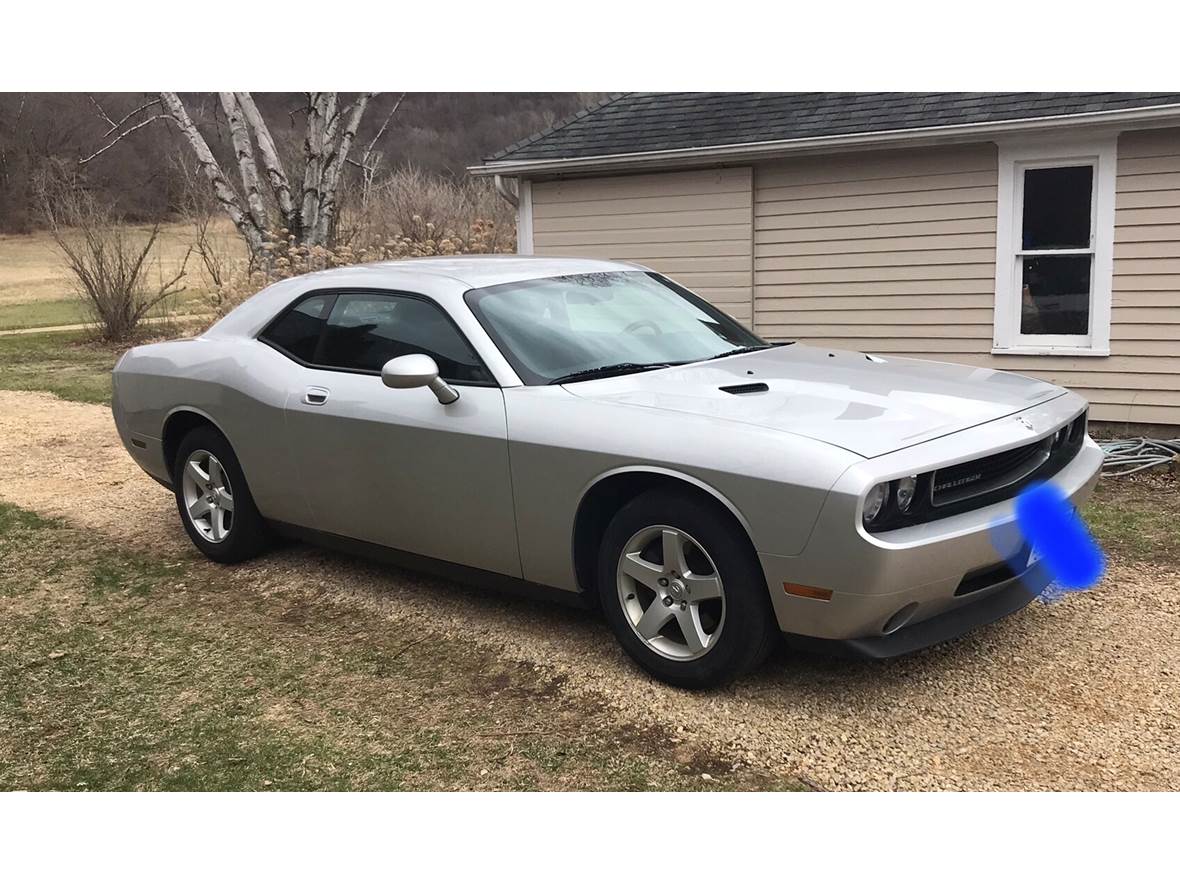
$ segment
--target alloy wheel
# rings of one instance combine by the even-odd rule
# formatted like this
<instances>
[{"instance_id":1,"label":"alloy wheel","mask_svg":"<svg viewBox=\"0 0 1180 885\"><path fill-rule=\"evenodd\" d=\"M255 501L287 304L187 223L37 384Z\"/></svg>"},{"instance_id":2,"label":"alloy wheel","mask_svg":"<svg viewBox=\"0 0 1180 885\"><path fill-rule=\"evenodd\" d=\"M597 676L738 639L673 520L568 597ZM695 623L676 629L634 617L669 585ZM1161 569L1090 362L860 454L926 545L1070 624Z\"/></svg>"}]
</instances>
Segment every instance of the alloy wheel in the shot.
<instances>
[{"instance_id":1,"label":"alloy wheel","mask_svg":"<svg viewBox=\"0 0 1180 885\"><path fill-rule=\"evenodd\" d=\"M220 543L228 537L233 525L234 500L229 479L220 461L208 450L196 449L186 459L182 480L183 497L189 520L204 539L212 543Z\"/></svg>"},{"instance_id":2,"label":"alloy wheel","mask_svg":"<svg viewBox=\"0 0 1180 885\"><path fill-rule=\"evenodd\" d=\"M714 647L721 633L725 616L725 594L721 577L706 549L689 534L670 525L648 526L635 533L624 546L618 560L617 583L620 605L634 632L647 647L666 658L683 661L700 658Z\"/></svg>"}]
</instances>

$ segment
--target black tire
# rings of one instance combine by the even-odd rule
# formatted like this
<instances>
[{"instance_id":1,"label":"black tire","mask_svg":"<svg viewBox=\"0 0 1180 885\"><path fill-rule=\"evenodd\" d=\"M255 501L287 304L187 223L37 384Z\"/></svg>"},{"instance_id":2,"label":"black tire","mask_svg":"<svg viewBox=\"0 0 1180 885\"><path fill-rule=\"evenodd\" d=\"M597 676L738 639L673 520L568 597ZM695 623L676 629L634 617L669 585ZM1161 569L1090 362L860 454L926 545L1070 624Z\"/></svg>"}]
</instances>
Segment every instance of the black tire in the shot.
<instances>
[{"instance_id":1,"label":"black tire","mask_svg":"<svg viewBox=\"0 0 1180 885\"><path fill-rule=\"evenodd\" d=\"M622 647L643 669L660 680L680 687L697 689L723 685L754 669L764 661L781 637L770 602L765 579L747 535L732 514L720 505L693 493L656 489L638 496L620 509L606 529L598 557L597 583L604 614ZM711 558L724 587L724 617L714 643L699 657L689 660L674 660L649 647L636 632L620 598L617 582L619 560L628 541L646 528L665 525L689 534Z\"/></svg>"},{"instance_id":2,"label":"black tire","mask_svg":"<svg viewBox=\"0 0 1180 885\"><path fill-rule=\"evenodd\" d=\"M195 427L181 441L172 467L173 485L178 511L185 530L195 546L208 558L219 563L236 563L252 558L264 551L269 541L265 523L257 510L239 462L232 447L223 435L211 425ZM222 540L215 542L207 539L194 523L186 505L183 479L185 467L191 455L202 449L216 457L228 478L233 500L232 520Z\"/></svg>"}]
</instances>

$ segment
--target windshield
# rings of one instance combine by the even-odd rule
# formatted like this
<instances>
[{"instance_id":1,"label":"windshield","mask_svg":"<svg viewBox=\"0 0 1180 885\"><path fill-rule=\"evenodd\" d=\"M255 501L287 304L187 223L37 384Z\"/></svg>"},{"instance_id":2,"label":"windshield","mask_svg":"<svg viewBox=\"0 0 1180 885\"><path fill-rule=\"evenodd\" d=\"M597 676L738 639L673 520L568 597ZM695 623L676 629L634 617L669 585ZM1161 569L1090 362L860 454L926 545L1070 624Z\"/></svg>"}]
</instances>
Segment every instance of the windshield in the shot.
<instances>
[{"instance_id":1,"label":"windshield","mask_svg":"<svg viewBox=\"0 0 1180 885\"><path fill-rule=\"evenodd\" d=\"M469 291L465 297L473 312L526 384L545 384L606 368L628 371L708 359L740 349L768 346L761 339L698 297L655 274L637 271L589 273L510 283Z\"/></svg>"}]
</instances>

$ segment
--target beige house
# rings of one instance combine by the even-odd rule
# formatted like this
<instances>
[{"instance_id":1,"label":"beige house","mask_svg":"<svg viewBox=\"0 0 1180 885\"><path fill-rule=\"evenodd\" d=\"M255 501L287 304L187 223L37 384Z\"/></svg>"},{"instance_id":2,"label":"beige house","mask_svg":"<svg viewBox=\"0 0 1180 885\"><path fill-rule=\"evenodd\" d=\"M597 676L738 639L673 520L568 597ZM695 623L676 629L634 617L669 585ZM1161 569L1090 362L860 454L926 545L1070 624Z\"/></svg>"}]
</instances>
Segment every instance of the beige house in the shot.
<instances>
[{"instance_id":1,"label":"beige house","mask_svg":"<svg viewBox=\"0 0 1180 885\"><path fill-rule=\"evenodd\" d=\"M596 256L641 261L697 291L771 340L796 339L837 347L989 366L1034 375L1076 389L1092 402L1091 419L1120 425L1180 425L1180 94L1108 93L784 93L629 94L617 96L486 160L473 174L497 175L502 192L517 203L520 252Z\"/></svg>"}]
</instances>

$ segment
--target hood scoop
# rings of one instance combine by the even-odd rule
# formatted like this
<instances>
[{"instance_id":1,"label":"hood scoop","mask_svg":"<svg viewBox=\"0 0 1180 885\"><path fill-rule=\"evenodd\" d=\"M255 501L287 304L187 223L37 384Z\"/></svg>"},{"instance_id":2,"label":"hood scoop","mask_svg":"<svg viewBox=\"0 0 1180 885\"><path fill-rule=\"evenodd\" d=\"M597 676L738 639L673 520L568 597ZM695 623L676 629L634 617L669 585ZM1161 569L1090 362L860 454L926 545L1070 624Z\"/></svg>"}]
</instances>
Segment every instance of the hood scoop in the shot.
<instances>
[{"instance_id":1,"label":"hood scoop","mask_svg":"<svg viewBox=\"0 0 1180 885\"><path fill-rule=\"evenodd\" d=\"M758 393L764 393L769 391L769 387L766 383L758 382L741 384L724 386L720 386L718 390L734 395L744 395Z\"/></svg>"}]
</instances>

